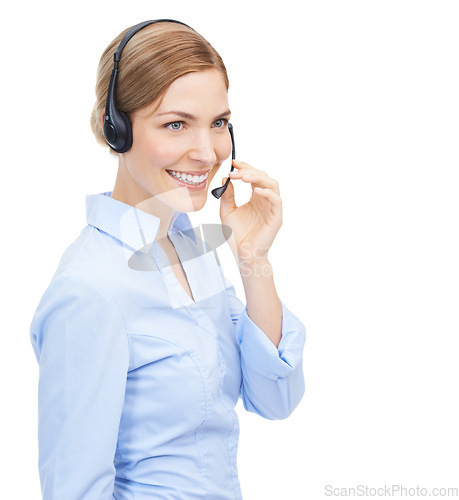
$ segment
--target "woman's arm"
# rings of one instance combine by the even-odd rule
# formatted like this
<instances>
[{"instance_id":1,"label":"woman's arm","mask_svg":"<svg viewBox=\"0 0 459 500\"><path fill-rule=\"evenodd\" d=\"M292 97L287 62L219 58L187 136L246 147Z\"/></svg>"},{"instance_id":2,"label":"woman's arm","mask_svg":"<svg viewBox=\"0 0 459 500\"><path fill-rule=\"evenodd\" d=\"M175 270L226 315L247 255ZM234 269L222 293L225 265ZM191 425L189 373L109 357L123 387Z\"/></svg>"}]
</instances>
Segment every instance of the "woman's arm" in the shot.
<instances>
[{"instance_id":1,"label":"woman's arm","mask_svg":"<svg viewBox=\"0 0 459 500\"><path fill-rule=\"evenodd\" d=\"M304 393L304 380L302 368L302 352L305 340L305 326L278 298L274 285L272 268L268 260L268 252L282 224L282 202L277 180L270 178L266 171L257 169L246 163L233 160L233 165L238 169L229 173L231 180L240 180L252 185L252 196L248 202L238 207L235 202L234 189L231 181L221 198L220 213L221 222L232 230L228 243L238 263L248 303L245 307L237 298L231 285L226 288L231 316L236 327L236 332L241 354L241 366L243 379L241 394L245 408L269 419L285 419L298 404Z\"/></svg>"},{"instance_id":2,"label":"woman's arm","mask_svg":"<svg viewBox=\"0 0 459 500\"><path fill-rule=\"evenodd\" d=\"M39 467L43 499L88 500L112 500L115 472L114 461L120 420L124 399L129 358L128 343L121 314L111 298L83 280L63 273L53 280L43 296L32 320L30 331L32 343L39 365L38 403L39 407L38 429L39 451Z\"/></svg>"},{"instance_id":3,"label":"woman's arm","mask_svg":"<svg viewBox=\"0 0 459 500\"><path fill-rule=\"evenodd\" d=\"M274 283L272 267L267 258L256 261L250 262L239 261L239 265L247 303L247 311L250 318L267 336L277 348L281 339L282 333L282 308L281 303L276 291Z\"/></svg>"},{"instance_id":4,"label":"woman's arm","mask_svg":"<svg viewBox=\"0 0 459 500\"><path fill-rule=\"evenodd\" d=\"M279 300L281 307L281 338L277 347L264 331L252 320L248 313L248 308L237 296L233 285L224 274L222 268L218 265L225 287L225 292L229 311L235 330L236 338L240 349L242 380L240 395L246 410L253 412L267 419L284 419L290 415L302 399L305 389L302 355L306 337L306 330L304 324ZM256 313L263 319L263 309L259 308ZM267 317L270 311L266 311Z\"/></svg>"}]
</instances>

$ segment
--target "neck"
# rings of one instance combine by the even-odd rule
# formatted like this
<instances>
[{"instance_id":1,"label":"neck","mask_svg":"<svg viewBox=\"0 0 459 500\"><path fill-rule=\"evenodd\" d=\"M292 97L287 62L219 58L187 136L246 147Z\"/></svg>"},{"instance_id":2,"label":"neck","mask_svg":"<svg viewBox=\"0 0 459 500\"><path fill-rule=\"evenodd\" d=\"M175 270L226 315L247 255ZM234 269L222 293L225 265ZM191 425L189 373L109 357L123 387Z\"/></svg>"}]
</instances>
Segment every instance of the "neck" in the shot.
<instances>
[{"instance_id":1,"label":"neck","mask_svg":"<svg viewBox=\"0 0 459 500\"><path fill-rule=\"evenodd\" d=\"M152 196L143 190L136 184L132 182L132 178L126 174L126 170L119 165L118 171L114 187L112 192L111 197L129 205L133 206L140 210L144 211L160 219L160 223L157 235L155 239L158 241L167 241L168 231L171 221L175 211L172 207L162 201L161 196Z\"/></svg>"},{"instance_id":2,"label":"neck","mask_svg":"<svg viewBox=\"0 0 459 500\"><path fill-rule=\"evenodd\" d=\"M136 208L140 209L157 217L160 219L160 223L156 238L155 237L156 241L163 241L167 240L168 232L174 211L170 206L166 205L160 201L157 197L150 197L136 204Z\"/></svg>"}]
</instances>

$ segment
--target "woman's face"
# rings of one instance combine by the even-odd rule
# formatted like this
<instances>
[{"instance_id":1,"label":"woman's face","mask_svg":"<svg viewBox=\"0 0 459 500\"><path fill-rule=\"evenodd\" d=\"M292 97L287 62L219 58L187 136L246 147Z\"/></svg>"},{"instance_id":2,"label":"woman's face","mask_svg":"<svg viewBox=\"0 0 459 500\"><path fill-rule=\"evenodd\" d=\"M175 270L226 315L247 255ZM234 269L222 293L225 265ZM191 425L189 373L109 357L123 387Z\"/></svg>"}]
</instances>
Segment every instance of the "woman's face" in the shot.
<instances>
[{"instance_id":1,"label":"woman's face","mask_svg":"<svg viewBox=\"0 0 459 500\"><path fill-rule=\"evenodd\" d=\"M139 109L131 115L133 134L133 145L127 153L120 155L120 168L124 168L123 177L123 189L125 201L134 206L154 197L153 205L159 203L180 211L199 211L205 204L209 185L221 164L231 154L231 140L227 124L230 117L227 90L220 72L216 68L187 74L174 81L167 90L159 107L155 110L157 102ZM205 180L197 185L191 185L177 179L170 172L176 175L208 176Z\"/></svg>"}]
</instances>

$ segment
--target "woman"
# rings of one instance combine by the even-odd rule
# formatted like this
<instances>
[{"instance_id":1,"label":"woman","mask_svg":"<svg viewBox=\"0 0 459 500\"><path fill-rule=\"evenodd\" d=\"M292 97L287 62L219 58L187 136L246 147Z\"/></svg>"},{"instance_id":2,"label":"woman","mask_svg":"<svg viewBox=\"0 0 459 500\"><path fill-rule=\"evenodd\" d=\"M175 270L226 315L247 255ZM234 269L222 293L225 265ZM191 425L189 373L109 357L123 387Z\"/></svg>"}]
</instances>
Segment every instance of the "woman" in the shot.
<instances>
[{"instance_id":1,"label":"woman","mask_svg":"<svg viewBox=\"0 0 459 500\"><path fill-rule=\"evenodd\" d=\"M86 196L87 225L64 253L58 267L33 316L30 335L40 368L39 393L39 467L44 499L242 499L237 473L236 459L239 431L235 406L240 395L246 409L268 419L283 419L290 415L305 393L301 361L306 329L299 319L277 298L267 253L283 221L278 183L265 172L243 162L235 162L229 178L253 185L251 201L239 207L235 206L233 183L229 182L219 204L223 235L230 229L232 248L241 272L248 305L239 300L231 283L225 278L212 244L192 229L187 212L200 210L206 202L208 186L232 148L229 130L228 79L222 59L203 37L179 21L157 20L121 33L106 49L100 60L96 90L97 98L91 121L97 140L109 146L120 162L113 191Z\"/></svg>"}]
</instances>

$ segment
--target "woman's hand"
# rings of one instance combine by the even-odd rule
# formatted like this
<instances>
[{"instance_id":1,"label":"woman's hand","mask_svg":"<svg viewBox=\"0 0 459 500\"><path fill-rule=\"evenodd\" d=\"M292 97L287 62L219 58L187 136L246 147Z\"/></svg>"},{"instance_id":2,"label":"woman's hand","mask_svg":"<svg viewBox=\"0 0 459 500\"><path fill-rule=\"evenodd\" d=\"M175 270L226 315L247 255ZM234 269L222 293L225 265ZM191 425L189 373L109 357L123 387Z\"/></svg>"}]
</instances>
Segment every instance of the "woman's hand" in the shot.
<instances>
[{"instance_id":1,"label":"woman's hand","mask_svg":"<svg viewBox=\"0 0 459 500\"><path fill-rule=\"evenodd\" d=\"M230 227L236 244L239 261L254 263L267 259L267 255L273 241L282 224L282 202L279 191L278 181L269 177L266 172L255 168L246 163L233 160L233 165L237 169L229 173L230 179L240 179L252 185L252 195L249 201L238 208L235 203L234 190L231 180L221 198L220 215L222 224ZM261 192L256 188L262 188ZM227 181L225 177L223 183Z\"/></svg>"}]
</instances>

